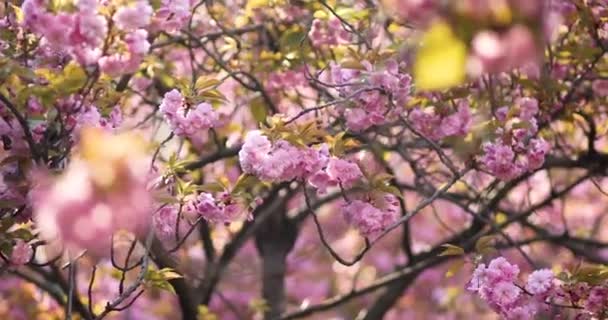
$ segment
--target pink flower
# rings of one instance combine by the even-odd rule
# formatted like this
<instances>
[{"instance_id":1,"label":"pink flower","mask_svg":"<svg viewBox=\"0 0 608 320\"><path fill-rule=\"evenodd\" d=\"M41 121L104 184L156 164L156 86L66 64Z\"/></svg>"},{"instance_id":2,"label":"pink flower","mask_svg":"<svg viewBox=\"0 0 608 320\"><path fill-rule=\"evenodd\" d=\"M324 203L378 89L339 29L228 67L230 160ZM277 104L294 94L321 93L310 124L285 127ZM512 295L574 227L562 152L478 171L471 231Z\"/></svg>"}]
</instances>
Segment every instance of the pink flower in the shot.
<instances>
[{"instance_id":1,"label":"pink flower","mask_svg":"<svg viewBox=\"0 0 608 320\"><path fill-rule=\"evenodd\" d=\"M424 110L417 108L410 112L409 119L414 129L427 138L433 140L439 140L441 137L441 131L439 130L442 120L440 116L435 114L434 110L427 108Z\"/></svg>"},{"instance_id":2,"label":"pink flower","mask_svg":"<svg viewBox=\"0 0 608 320\"><path fill-rule=\"evenodd\" d=\"M245 173L256 175L261 171L263 161L272 148L271 143L268 138L261 133L261 131L255 130L247 133L244 143L239 153L239 159L241 167Z\"/></svg>"},{"instance_id":3,"label":"pink flower","mask_svg":"<svg viewBox=\"0 0 608 320\"><path fill-rule=\"evenodd\" d=\"M133 30L145 27L150 23L151 17L153 10L147 1L137 1L134 6L124 6L119 8L114 15L113 19L116 25L119 29L126 30Z\"/></svg>"},{"instance_id":4,"label":"pink flower","mask_svg":"<svg viewBox=\"0 0 608 320\"><path fill-rule=\"evenodd\" d=\"M55 16L51 14L46 13L43 17L44 23L44 28L41 28L41 31L50 45L56 48L68 47L69 45L70 36L74 29L75 25L74 21L74 16L66 13L61 13Z\"/></svg>"},{"instance_id":5,"label":"pink flower","mask_svg":"<svg viewBox=\"0 0 608 320\"><path fill-rule=\"evenodd\" d=\"M99 60L99 66L101 71L111 76L117 76L123 73L127 62L126 57L118 54L113 54L113 55L101 57Z\"/></svg>"},{"instance_id":6,"label":"pink flower","mask_svg":"<svg viewBox=\"0 0 608 320\"><path fill-rule=\"evenodd\" d=\"M75 33L71 35L72 46L77 47L86 47L93 48L101 45L105 38L107 31L107 23L104 18L100 15L92 13L81 13L76 16L77 21Z\"/></svg>"},{"instance_id":7,"label":"pink flower","mask_svg":"<svg viewBox=\"0 0 608 320\"><path fill-rule=\"evenodd\" d=\"M590 291L584 306L586 310L596 313L598 313L605 309L608 304L608 288L600 286L593 286Z\"/></svg>"},{"instance_id":8,"label":"pink flower","mask_svg":"<svg viewBox=\"0 0 608 320\"><path fill-rule=\"evenodd\" d=\"M36 32L40 32L41 28L43 24L42 22L46 13L45 8L46 4L44 0L25 0L21 7L24 17L23 25L27 27Z\"/></svg>"},{"instance_id":9,"label":"pink flower","mask_svg":"<svg viewBox=\"0 0 608 320\"><path fill-rule=\"evenodd\" d=\"M175 231L177 224L178 214L177 208L171 205L167 205L158 210L154 215L152 222L155 233L158 238L162 241L169 241L175 238Z\"/></svg>"},{"instance_id":10,"label":"pink flower","mask_svg":"<svg viewBox=\"0 0 608 320\"><path fill-rule=\"evenodd\" d=\"M187 120L190 124L190 125L199 130L215 127L219 119L217 112L214 109L209 103L200 103L189 112L187 116Z\"/></svg>"},{"instance_id":11,"label":"pink flower","mask_svg":"<svg viewBox=\"0 0 608 320\"><path fill-rule=\"evenodd\" d=\"M476 292L480 290L485 284L487 280L486 273L486 265L482 263L478 265L474 271L471 279L468 284L466 289L470 291Z\"/></svg>"},{"instance_id":12,"label":"pink flower","mask_svg":"<svg viewBox=\"0 0 608 320\"><path fill-rule=\"evenodd\" d=\"M283 181L287 181L298 178L307 178L314 175L326 166L328 162L329 154L327 145L323 144L317 148L311 147L299 148L295 147L285 140L279 140L273 144L258 130L247 133L245 141L239 154L239 161L244 172L250 174L254 175L265 181L271 181L276 182Z\"/></svg>"},{"instance_id":13,"label":"pink flower","mask_svg":"<svg viewBox=\"0 0 608 320\"><path fill-rule=\"evenodd\" d=\"M312 186L316 188L318 193L322 194L326 193L328 187L332 187L337 185L337 181L332 178L325 170L321 170L314 174L308 179L308 183Z\"/></svg>"},{"instance_id":14,"label":"pink flower","mask_svg":"<svg viewBox=\"0 0 608 320\"><path fill-rule=\"evenodd\" d=\"M334 157L330 158L327 170L328 175L334 180L338 181L344 188L348 188L352 187L355 183L363 177L363 175L359 167L356 163L346 160Z\"/></svg>"},{"instance_id":15,"label":"pink flower","mask_svg":"<svg viewBox=\"0 0 608 320\"><path fill-rule=\"evenodd\" d=\"M190 0L162 0L161 8L157 10L154 17L155 23L155 29L169 32L173 32L182 28L187 23L190 16Z\"/></svg>"},{"instance_id":16,"label":"pink flower","mask_svg":"<svg viewBox=\"0 0 608 320\"><path fill-rule=\"evenodd\" d=\"M443 137L458 135L466 135L470 128L472 120L472 116L468 102L464 101L459 102L458 108L456 112L442 119L441 124L441 133Z\"/></svg>"},{"instance_id":17,"label":"pink flower","mask_svg":"<svg viewBox=\"0 0 608 320\"><path fill-rule=\"evenodd\" d=\"M544 294L552 288L553 284L554 276L552 271L548 269L540 269L542 270L537 270L528 276L526 287L527 291L532 294Z\"/></svg>"},{"instance_id":18,"label":"pink flower","mask_svg":"<svg viewBox=\"0 0 608 320\"><path fill-rule=\"evenodd\" d=\"M325 45L335 45L348 42L351 38L351 34L342 26L342 22L336 17L332 16L328 21L317 19L313 20L312 26L308 35L314 47L317 47Z\"/></svg>"},{"instance_id":19,"label":"pink flower","mask_svg":"<svg viewBox=\"0 0 608 320\"><path fill-rule=\"evenodd\" d=\"M283 140L279 140L274 144L272 149L266 156L262 164L261 170L258 172L258 176L263 180L270 181L288 181L300 176L298 170L302 159L301 156L302 151Z\"/></svg>"},{"instance_id":20,"label":"pink flower","mask_svg":"<svg viewBox=\"0 0 608 320\"><path fill-rule=\"evenodd\" d=\"M178 109L182 107L184 102L184 98L178 90L173 89L165 94L159 108L161 112L169 121L175 118L177 114Z\"/></svg>"},{"instance_id":21,"label":"pink flower","mask_svg":"<svg viewBox=\"0 0 608 320\"><path fill-rule=\"evenodd\" d=\"M505 145L501 143L489 143L484 146L484 155L480 157L480 161L485 168L492 174L503 180L510 180L520 175L524 170L520 163L516 163L515 154L510 146Z\"/></svg>"},{"instance_id":22,"label":"pink flower","mask_svg":"<svg viewBox=\"0 0 608 320\"><path fill-rule=\"evenodd\" d=\"M346 124L349 129L353 131L358 132L362 131L372 126L373 124L371 120L370 116L365 110L358 108L348 108L344 113L346 120Z\"/></svg>"},{"instance_id":23,"label":"pink flower","mask_svg":"<svg viewBox=\"0 0 608 320\"><path fill-rule=\"evenodd\" d=\"M510 29L504 36L504 45L507 51L507 66L510 68L516 68L528 65L537 65L541 59L538 50L537 43L531 31L526 27L522 25L516 25Z\"/></svg>"},{"instance_id":24,"label":"pink flower","mask_svg":"<svg viewBox=\"0 0 608 320\"><path fill-rule=\"evenodd\" d=\"M473 57L476 64L475 63L473 74L492 73L499 72L503 66L505 57L505 50L504 45L498 33L491 31L483 31L476 34L472 41L472 47L474 55Z\"/></svg>"},{"instance_id":25,"label":"pink flower","mask_svg":"<svg viewBox=\"0 0 608 320\"><path fill-rule=\"evenodd\" d=\"M32 259L33 253L33 249L31 246L21 239L16 239L16 242L13 248L10 258L10 262L14 265L23 265L28 263Z\"/></svg>"},{"instance_id":26,"label":"pink flower","mask_svg":"<svg viewBox=\"0 0 608 320\"><path fill-rule=\"evenodd\" d=\"M186 206L186 211L198 214L208 221L214 223L229 223L237 219L242 215L243 211L241 207L232 197L229 193L222 193L217 200L212 194L203 192L197 196L194 200L190 201Z\"/></svg>"},{"instance_id":27,"label":"pink flower","mask_svg":"<svg viewBox=\"0 0 608 320\"><path fill-rule=\"evenodd\" d=\"M527 155L528 170L534 170L540 168L543 164L546 156L549 152L551 148L550 144L541 138L536 139L532 139L529 143Z\"/></svg>"},{"instance_id":28,"label":"pink flower","mask_svg":"<svg viewBox=\"0 0 608 320\"><path fill-rule=\"evenodd\" d=\"M308 178L326 167L329 161L330 156L328 146L328 145L324 143L316 147L309 147L304 149L300 151L299 161L296 170L297 176L303 178Z\"/></svg>"},{"instance_id":29,"label":"pink flower","mask_svg":"<svg viewBox=\"0 0 608 320\"><path fill-rule=\"evenodd\" d=\"M527 121L529 121L532 119L538 114L539 110L538 102L539 101L534 98L525 97L523 98L519 98L516 103L519 105L520 109L520 116L519 114L520 119Z\"/></svg>"},{"instance_id":30,"label":"pink flower","mask_svg":"<svg viewBox=\"0 0 608 320\"><path fill-rule=\"evenodd\" d=\"M213 196L209 193L204 192L199 195L193 203L193 205L197 213L206 218L210 220L215 220L221 217L221 210L216 203L216 201Z\"/></svg>"},{"instance_id":31,"label":"pink flower","mask_svg":"<svg viewBox=\"0 0 608 320\"><path fill-rule=\"evenodd\" d=\"M129 49L129 53L133 56L141 56L145 54L149 51L150 45L147 39L148 35L147 31L143 29L138 29L126 35L124 40L127 44Z\"/></svg>"},{"instance_id":32,"label":"pink flower","mask_svg":"<svg viewBox=\"0 0 608 320\"><path fill-rule=\"evenodd\" d=\"M43 239L73 250L87 249L93 256L104 256L108 254L113 233L121 229L137 233L147 226L150 216L151 196L146 186L149 160L144 155L144 149L139 139L129 134L114 136L99 130L88 129L82 132L79 147L82 157L73 159L64 173L55 180L48 177L41 179L32 196L34 219Z\"/></svg>"},{"instance_id":33,"label":"pink flower","mask_svg":"<svg viewBox=\"0 0 608 320\"><path fill-rule=\"evenodd\" d=\"M385 206L384 210L373 205L372 203L359 200L354 200L343 205L341 209L346 221L353 226L365 237L376 237L384 230L395 222L398 218L398 214L392 207L393 204Z\"/></svg>"},{"instance_id":34,"label":"pink flower","mask_svg":"<svg viewBox=\"0 0 608 320\"><path fill-rule=\"evenodd\" d=\"M179 91L174 89L166 93L159 107L160 110L176 135L186 137L190 137L202 131L215 127L219 120L219 115L209 103L200 103L193 108L189 109L186 108L184 99Z\"/></svg>"},{"instance_id":35,"label":"pink flower","mask_svg":"<svg viewBox=\"0 0 608 320\"><path fill-rule=\"evenodd\" d=\"M497 109L495 113L496 115L497 120L503 122L507 120L509 109L510 108L505 106Z\"/></svg>"},{"instance_id":36,"label":"pink flower","mask_svg":"<svg viewBox=\"0 0 608 320\"><path fill-rule=\"evenodd\" d=\"M592 84L592 88L594 93L601 97L603 97L608 96L608 80L594 80Z\"/></svg>"},{"instance_id":37,"label":"pink flower","mask_svg":"<svg viewBox=\"0 0 608 320\"><path fill-rule=\"evenodd\" d=\"M499 305L503 306L507 306L515 302L518 298L521 293L521 289L513 284L512 282L502 281L496 284L491 290L490 301Z\"/></svg>"},{"instance_id":38,"label":"pink flower","mask_svg":"<svg viewBox=\"0 0 608 320\"><path fill-rule=\"evenodd\" d=\"M492 260L488 266L487 270L486 270L489 280L493 282L500 282L504 281L511 282L515 280L518 275L520 271L518 266L514 264L509 263L504 257L499 257Z\"/></svg>"}]
</instances>

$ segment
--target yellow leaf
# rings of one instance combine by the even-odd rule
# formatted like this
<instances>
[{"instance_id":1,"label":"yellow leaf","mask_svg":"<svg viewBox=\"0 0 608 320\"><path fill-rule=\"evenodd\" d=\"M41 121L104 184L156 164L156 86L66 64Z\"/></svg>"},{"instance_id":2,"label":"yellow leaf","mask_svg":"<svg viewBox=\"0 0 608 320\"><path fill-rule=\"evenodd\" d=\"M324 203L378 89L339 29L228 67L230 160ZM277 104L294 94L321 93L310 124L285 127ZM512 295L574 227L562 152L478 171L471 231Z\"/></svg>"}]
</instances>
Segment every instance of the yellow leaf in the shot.
<instances>
[{"instance_id":1,"label":"yellow leaf","mask_svg":"<svg viewBox=\"0 0 608 320\"><path fill-rule=\"evenodd\" d=\"M263 122L265 121L268 114L268 110L267 109L264 100L260 97L262 96L258 96L251 101L250 108L251 113L253 117L259 124L259 122Z\"/></svg>"},{"instance_id":2,"label":"yellow leaf","mask_svg":"<svg viewBox=\"0 0 608 320\"><path fill-rule=\"evenodd\" d=\"M452 263L448 269L445 274L445 277L448 278L452 277L460 271L465 264L465 261L463 260L457 260Z\"/></svg>"},{"instance_id":3,"label":"yellow leaf","mask_svg":"<svg viewBox=\"0 0 608 320\"><path fill-rule=\"evenodd\" d=\"M24 19L24 14L20 7L15 5L11 4L11 6L13 10L18 23L22 23Z\"/></svg>"},{"instance_id":4,"label":"yellow leaf","mask_svg":"<svg viewBox=\"0 0 608 320\"><path fill-rule=\"evenodd\" d=\"M445 248L446 248L443 252L438 255L441 256L453 256L464 255L465 253L464 249L458 246L449 244L445 244L441 246Z\"/></svg>"},{"instance_id":5,"label":"yellow leaf","mask_svg":"<svg viewBox=\"0 0 608 320\"><path fill-rule=\"evenodd\" d=\"M327 13L321 10L318 10L314 12L313 17L317 19L327 19L328 17Z\"/></svg>"},{"instance_id":6,"label":"yellow leaf","mask_svg":"<svg viewBox=\"0 0 608 320\"><path fill-rule=\"evenodd\" d=\"M465 43L454 35L449 26L445 23L436 23L427 31L423 37L421 46L418 52L414 66L414 77L417 88L424 90L435 90L448 88L462 83L465 79L465 67L467 55L467 49Z\"/></svg>"},{"instance_id":7,"label":"yellow leaf","mask_svg":"<svg viewBox=\"0 0 608 320\"><path fill-rule=\"evenodd\" d=\"M204 76L200 76L197 80L195 84L195 87L199 93L200 92L203 91L218 85L222 82L216 79Z\"/></svg>"}]
</instances>

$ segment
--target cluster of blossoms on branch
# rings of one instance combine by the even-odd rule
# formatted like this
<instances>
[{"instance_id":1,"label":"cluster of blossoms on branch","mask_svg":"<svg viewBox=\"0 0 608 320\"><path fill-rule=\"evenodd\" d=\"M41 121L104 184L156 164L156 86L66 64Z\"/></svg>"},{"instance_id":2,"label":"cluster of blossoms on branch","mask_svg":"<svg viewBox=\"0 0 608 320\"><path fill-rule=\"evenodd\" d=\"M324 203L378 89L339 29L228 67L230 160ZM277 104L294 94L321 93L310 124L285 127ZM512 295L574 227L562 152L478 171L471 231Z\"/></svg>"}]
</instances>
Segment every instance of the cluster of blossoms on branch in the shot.
<instances>
[{"instance_id":1,"label":"cluster of blossoms on branch","mask_svg":"<svg viewBox=\"0 0 608 320\"><path fill-rule=\"evenodd\" d=\"M345 106L341 106L341 112L345 118L347 129L354 131L362 131L376 125L382 125L396 118L399 114L399 110L394 106L402 106L407 103L411 92L412 79L410 75L402 71L398 62L394 60L388 60L384 68L376 70L372 64L364 60L357 69L335 65L330 70L331 82L330 87L335 87L341 97L348 101Z\"/></svg>"},{"instance_id":2,"label":"cluster of blossoms on branch","mask_svg":"<svg viewBox=\"0 0 608 320\"><path fill-rule=\"evenodd\" d=\"M182 94L178 91L174 89L165 94L159 109L171 127L171 129L176 135L184 137L192 136L205 130L215 127L219 119L217 112L213 108L211 104L203 102L192 107L188 107Z\"/></svg>"},{"instance_id":3,"label":"cluster of blossoms on branch","mask_svg":"<svg viewBox=\"0 0 608 320\"><path fill-rule=\"evenodd\" d=\"M516 100L513 108L503 107L496 110L496 119L501 124L495 132L496 137L494 141L484 144L483 149L484 153L479 159L480 163L492 174L504 180L509 180L520 176L523 172L536 170L541 167L550 149L550 144L538 135L538 126L537 117L539 113L538 101L533 98L523 97Z\"/></svg>"},{"instance_id":4,"label":"cluster of blossoms on branch","mask_svg":"<svg viewBox=\"0 0 608 320\"><path fill-rule=\"evenodd\" d=\"M80 157L73 160L61 176L55 178L45 173L39 173L38 184L31 192L30 196L34 207L34 218L43 238L55 246L67 248L75 255L81 250L86 250L91 254L103 257L108 255L114 233L118 230L123 230L140 233L148 228L152 200L148 185L147 163L142 141L136 136L123 135L113 136L98 130L91 128L83 131L78 150ZM67 194L65 190L74 190Z\"/></svg>"},{"instance_id":5,"label":"cluster of blossoms on branch","mask_svg":"<svg viewBox=\"0 0 608 320\"><path fill-rule=\"evenodd\" d=\"M606 78L608 45L608 1L604 0L348 0L340 1L234 0L216 1L166 0L15 0L0 7L0 280L0 319L38 319L50 312L59 318L100 319L175 319L178 305L183 319L207 320L328 318L345 319L449 319L490 316L512 319L571 316L578 320L608 318L608 272L605 266L572 265L572 259L608 263L604 213L608 164L608 82ZM462 257L474 250L471 241L501 235L501 256L483 264L484 254L476 257L472 275L450 265L453 255L440 253L445 245ZM531 263L538 261L553 269L527 269L508 255L514 248ZM452 261L461 268L468 260Z\"/></svg>"},{"instance_id":6,"label":"cluster of blossoms on branch","mask_svg":"<svg viewBox=\"0 0 608 320\"><path fill-rule=\"evenodd\" d=\"M582 281L570 281L556 277L551 269L539 269L532 272L528 275L525 284L519 284L518 277L520 270L518 266L509 262L503 257L499 257L492 260L487 266L482 263L477 266L468 285L467 290L474 292L492 308L505 319L517 319L521 320L534 319L539 315L547 312L553 307L558 306L579 310L576 319L593 319L597 317L603 317L608 311L608 288L605 283L592 284Z\"/></svg>"}]
</instances>

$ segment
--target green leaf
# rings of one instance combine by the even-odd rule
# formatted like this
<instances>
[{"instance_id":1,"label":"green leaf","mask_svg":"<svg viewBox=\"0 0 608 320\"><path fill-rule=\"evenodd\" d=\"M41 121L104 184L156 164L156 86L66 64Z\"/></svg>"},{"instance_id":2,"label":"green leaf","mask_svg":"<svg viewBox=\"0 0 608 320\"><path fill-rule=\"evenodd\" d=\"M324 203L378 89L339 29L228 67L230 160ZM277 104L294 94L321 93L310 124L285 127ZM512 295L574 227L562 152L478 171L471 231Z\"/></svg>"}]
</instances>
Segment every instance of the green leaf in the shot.
<instances>
[{"instance_id":1,"label":"green leaf","mask_svg":"<svg viewBox=\"0 0 608 320\"><path fill-rule=\"evenodd\" d=\"M458 246L450 244L442 244L444 245L440 246L445 248L445 250L438 255L441 256L455 256L464 255L465 253L464 249Z\"/></svg>"},{"instance_id":2,"label":"green leaf","mask_svg":"<svg viewBox=\"0 0 608 320\"><path fill-rule=\"evenodd\" d=\"M261 96L258 96L251 101L250 108L251 113L254 119L259 123L261 122L265 122L267 115L268 115L268 111L264 102L264 101Z\"/></svg>"},{"instance_id":3,"label":"green leaf","mask_svg":"<svg viewBox=\"0 0 608 320\"><path fill-rule=\"evenodd\" d=\"M80 89L84 86L87 76L83 69L75 62L71 62L64 68L63 73L58 82L54 84L55 88L67 94L74 93Z\"/></svg>"},{"instance_id":4,"label":"green leaf","mask_svg":"<svg viewBox=\"0 0 608 320\"><path fill-rule=\"evenodd\" d=\"M461 84L466 78L465 67L467 56L467 48L464 42L456 37L449 26L445 23L440 22L434 24L425 34L422 39L422 45L418 51L414 65L414 76L416 87L423 90L433 90L444 89Z\"/></svg>"},{"instance_id":5,"label":"green leaf","mask_svg":"<svg viewBox=\"0 0 608 320\"><path fill-rule=\"evenodd\" d=\"M156 269L152 266L149 266L144 278L145 285L156 288L170 292L176 294L173 286L168 282L173 279L182 278L182 276L173 269L171 268Z\"/></svg>"},{"instance_id":6,"label":"green leaf","mask_svg":"<svg viewBox=\"0 0 608 320\"><path fill-rule=\"evenodd\" d=\"M486 236L483 236L478 239L475 246L477 252L482 254L486 254L491 252L495 250L492 244L494 239L494 236L490 235Z\"/></svg>"},{"instance_id":7,"label":"green leaf","mask_svg":"<svg viewBox=\"0 0 608 320\"><path fill-rule=\"evenodd\" d=\"M198 96L199 99L214 102L227 102L227 99L222 93L215 89L211 89L213 90L208 90L201 93Z\"/></svg>"},{"instance_id":8,"label":"green leaf","mask_svg":"<svg viewBox=\"0 0 608 320\"><path fill-rule=\"evenodd\" d=\"M259 182L258 178L252 175L246 174L242 174L237 181L232 191L232 194L237 194L246 190L247 189L252 187Z\"/></svg>"},{"instance_id":9,"label":"green leaf","mask_svg":"<svg viewBox=\"0 0 608 320\"><path fill-rule=\"evenodd\" d=\"M249 302L249 306L253 311L262 313L270 309L269 305L268 304L264 299L260 298L254 298Z\"/></svg>"},{"instance_id":10,"label":"green leaf","mask_svg":"<svg viewBox=\"0 0 608 320\"><path fill-rule=\"evenodd\" d=\"M197 92L198 93L202 92L208 89L216 86L222 83L220 81L216 79L205 76L200 76L197 80L195 84L195 88Z\"/></svg>"},{"instance_id":11,"label":"green leaf","mask_svg":"<svg viewBox=\"0 0 608 320\"><path fill-rule=\"evenodd\" d=\"M200 186L197 188L199 191L210 192L221 192L225 190L224 185L220 184L222 183L215 182L211 182Z\"/></svg>"},{"instance_id":12,"label":"green leaf","mask_svg":"<svg viewBox=\"0 0 608 320\"><path fill-rule=\"evenodd\" d=\"M598 265L581 265L573 274L573 278L581 282L584 282L595 285L603 282L608 279L608 269L606 266Z\"/></svg>"},{"instance_id":13,"label":"green leaf","mask_svg":"<svg viewBox=\"0 0 608 320\"><path fill-rule=\"evenodd\" d=\"M280 46L282 50L281 51L286 53L297 52L301 49L301 44L306 42L302 42L303 39L306 39L307 34L299 28L291 28L284 32L279 41Z\"/></svg>"},{"instance_id":14,"label":"green leaf","mask_svg":"<svg viewBox=\"0 0 608 320\"><path fill-rule=\"evenodd\" d=\"M399 198L403 198L403 194L402 194L401 190L396 187L392 185L387 184L383 184L377 187L379 190L384 192L389 193Z\"/></svg>"},{"instance_id":15,"label":"green leaf","mask_svg":"<svg viewBox=\"0 0 608 320\"><path fill-rule=\"evenodd\" d=\"M370 9L363 9L351 7L341 7L336 10L337 15L346 20L350 22L354 22L362 20L368 18L370 14Z\"/></svg>"},{"instance_id":16,"label":"green leaf","mask_svg":"<svg viewBox=\"0 0 608 320\"><path fill-rule=\"evenodd\" d=\"M198 310L198 315L197 320L218 320L218 317L210 311L208 307L204 305L199 305Z\"/></svg>"},{"instance_id":17,"label":"green leaf","mask_svg":"<svg viewBox=\"0 0 608 320\"><path fill-rule=\"evenodd\" d=\"M34 237L34 235L30 232L32 231L22 228L20 228L10 233L11 237L21 239L27 242L31 241Z\"/></svg>"}]
</instances>

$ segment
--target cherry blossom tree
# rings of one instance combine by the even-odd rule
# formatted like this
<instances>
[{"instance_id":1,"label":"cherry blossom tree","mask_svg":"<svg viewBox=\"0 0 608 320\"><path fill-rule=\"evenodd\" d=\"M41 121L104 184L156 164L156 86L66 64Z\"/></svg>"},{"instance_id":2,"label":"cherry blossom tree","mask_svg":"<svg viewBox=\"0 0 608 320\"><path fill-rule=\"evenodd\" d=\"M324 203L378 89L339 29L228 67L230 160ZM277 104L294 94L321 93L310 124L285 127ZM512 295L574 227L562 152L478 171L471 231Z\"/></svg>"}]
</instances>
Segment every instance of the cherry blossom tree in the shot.
<instances>
[{"instance_id":1,"label":"cherry blossom tree","mask_svg":"<svg viewBox=\"0 0 608 320\"><path fill-rule=\"evenodd\" d=\"M187 320L240 319L603 319L608 317L608 163L608 0L154 0L5 0L0 7L0 303L1 319L183 319Z\"/></svg>"}]
</instances>

